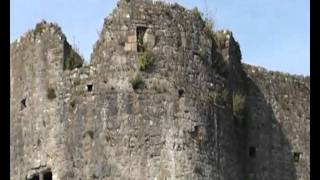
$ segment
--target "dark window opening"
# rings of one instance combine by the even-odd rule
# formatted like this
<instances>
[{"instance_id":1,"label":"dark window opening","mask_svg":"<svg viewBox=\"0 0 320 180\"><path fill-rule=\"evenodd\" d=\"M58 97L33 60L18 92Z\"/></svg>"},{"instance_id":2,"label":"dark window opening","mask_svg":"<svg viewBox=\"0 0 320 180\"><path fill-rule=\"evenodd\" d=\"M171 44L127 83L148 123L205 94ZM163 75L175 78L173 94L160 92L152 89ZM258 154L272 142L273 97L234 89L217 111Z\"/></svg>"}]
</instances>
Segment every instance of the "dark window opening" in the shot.
<instances>
[{"instance_id":1,"label":"dark window opening","mask_svg":"<svg viewBox=\"0 0 320 180\"><path fill-rule=\"evenodd\" d=\"M201 138L201 129L199 128L202 128L198 125L196 126L194 126L194 127L190 133L191 137L196 140L200 140Z\"/></svg>"},{"instance_id":2,"label":"dark window opening","mask_svg":"<svg viewBox=\"0 0 320 180\"><path fill-rule=\"evenodd\" d=\"M179 89L178 92L179 97L183 97L182 96L184 92L184 90L183 89Z\"/></svg>"},{"instance_id":3,"label":"dark window opening","mask_svg":"<svg viewBox=\"0 0 320 180\"><path fill-rule=\"evenodd\" d=\"M39 180L39 174L35 174L33 175L29 178L26 179L28 180Z\"/></svg>"},{"instance_id":4,"label":"dark window opening","mask_svg":"<svg viewBox=\"0 0 320 180\"><path fill-rule=\"evenodd\" d=\"M51 100L52 100L56 98L55 90L52 88L48 88L47 91L47 98Z\"/></svg>"},{"instance_id":5,"label":"dark window opening","mask_svg":"<svg viewBox=\"0 0 320 180\"><path fill-rule=\"evenodd\" d=\"M293 158L295 162L299 162L300 160L301 154L303 153L298 152L294 152L293 157Z\"/></svg>"},{"instance_id":6,"label":"dark window opening","mask_svg":"<svg viewBox=\"0 0 320 180\"><path fill-rule=\"evenodd\" d=\"M88 84L87 87L87 89L90 93L92 91L93 87L93 85L92 84Z\"/></svg>"},{"instance_id":7,"label":"dark window opening","mask_svg":"<svg viewBox=\"0 0 320 180\"><path fill-rule=\"evenodd\" d=\"M194 132L198 133L200 129L200 127L199 126L195 126L194 128Z\"/></svg>"},{"instance_id":8,"label":"dark window opening","mask_svg":"<svg viewBox=\"0 0 320 180\"><path fill-rule=\"evenodd\" d=\"M43 173L43 180L52 180L52 172L51 171L47 171Z\"/></svg>"},{"instance_id":9,"label":"dark window opening","mask_svg":"<svg viewBox=\"0 0 320 180\"><path fill-rule=\"evenodd\" d=\"M25 98L21 100L21 109L22 111L25 107L26 109L26 98Z\"/></svg>"},{"instance_id":10,"label":"dark window opening","mask_svg":"<svg viewBox=\"0 0 320 180\"><path fill-rule=\"evenodd\" d=\"M249 150L249 157L251 158L255 158L256 156L256 148L254 147L250 147Z\"/></svg>"},{"instance_id":11,"label":"dark window opening","mask_svg":"<svg viewBox=\"0 0 320 180\"><path fill-rule=\"evenodd\" d=\"M146 32L147 28L145 27L138 26L137 29L137 51L139 52L143 52L145 49L143 40L145 32Z\"/></svg>"}]
</instances>

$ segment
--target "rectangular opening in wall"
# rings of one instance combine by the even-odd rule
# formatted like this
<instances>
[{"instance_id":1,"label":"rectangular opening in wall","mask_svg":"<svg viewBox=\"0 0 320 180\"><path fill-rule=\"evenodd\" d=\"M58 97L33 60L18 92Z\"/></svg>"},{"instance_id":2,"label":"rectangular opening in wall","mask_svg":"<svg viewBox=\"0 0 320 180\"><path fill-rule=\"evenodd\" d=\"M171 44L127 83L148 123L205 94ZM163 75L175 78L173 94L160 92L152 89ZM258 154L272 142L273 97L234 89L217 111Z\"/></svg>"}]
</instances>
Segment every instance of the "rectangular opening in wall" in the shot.
<instances>
[{"instance_id":1,"label":"rectangular opening in wall","mask_svg":"<svg viewBox=\"0 0 320 180\"><path fill-rule=\"evenodd\" d=\"M143 41L144 35L147 29L146 27L141 26L137 26L136 32L137 34L137 51L139 52L143 52L145 50Z\"/></svg>"},{"instance_id":2,"label":"rectangular opening in wall","mask_svg":"<svg viewBox=\"0 0 320 180\"><path fill-rule=\"evenodd\" d=\"M250 147L249 148L249 157L251 158L255 158L256 156L256 148L252 146Z\"/></svg>"},{"instance_id":3,"label":"rectangular opening in wall","mask_svg":"<svg viewBox=\"0 0 320 180\"><path fill-rule=\"evenodd\" d=\"M301 157L301 154L303 153L299 152L294 152L293 157L293 158L295 162L299 162Z\"/></svg>"},{"instance_id":4,"label":"rectangular opening in wall","mask_svg":"<svg viewBox=\"0 0 320 180\"><path fill-rule=\"evenodd\" d=\"M47 171L43 173L43 180L52 180L52 172L51 171Z\"/></svg>"},{"instance_id":5,"label":"rectangular opening in wall","mask_svg":"<svg viewBox=\"0 0 320 180\"><path fill-rule=\"evenodd\" d=\"M88 92L91 92L93 88L93 85L92 84L88 84L87 87Z\"/></svg>"},{"instance_id":6,"label":"rectangular opening in wall","mask_svg":"<svg viewBox=\"0 0 320 180\"><path fill-rule=\"evenodd\" d=\"M39 174L33 174L32 176L27 178L27 180L39 180L40 178L39 179Z\"/></svg>"},{"instance_id":7,"label":"rectangular opening in wall","mask_svg":"<svg viewBox=\"0 0 320 180\"><path fill-rule=\"evenodd\" d=\"M25 107L26 109L26 98L25 98L23 99L22 99L20 103L21 103L21 109L22 111Z\"/></svg>"},{"instance_id":8,"label":"rectangular opening in wall","mask_svg":"<svg viewBox=\"0 0 320 180\"><path fill-rule=\"evenodd\" d=\"M178 92L179 97L183 97L182 96L184 92L184 90L183 89L179 89Z\"/></svg>"}]
</instances>

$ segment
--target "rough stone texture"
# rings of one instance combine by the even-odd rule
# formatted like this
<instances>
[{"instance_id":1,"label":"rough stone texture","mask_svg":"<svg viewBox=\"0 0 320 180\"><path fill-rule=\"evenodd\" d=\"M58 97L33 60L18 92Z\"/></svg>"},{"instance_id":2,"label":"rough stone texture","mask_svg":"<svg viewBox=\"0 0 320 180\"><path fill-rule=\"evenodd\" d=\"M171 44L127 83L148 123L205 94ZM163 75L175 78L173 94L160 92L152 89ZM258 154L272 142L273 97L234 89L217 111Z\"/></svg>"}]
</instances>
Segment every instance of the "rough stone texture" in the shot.
<instances>
[{"instance_id":1,"label":"rough stone texture","mask_svg":"<svg viewBox=\"0 0 320 180\"><path fill-rule=\"evenodd\" d=\"M245 68L250 78L249 83L249 101L248 110L250 115L247 120L248 146L255 146L257 149L257 158L249 162L253 163L248 166L248 173L255 173L256 179L278 179L282 177L281 179L310 179L310 98L310 81L309 77L295 76L283 73L266 71L265 69L246 65ZM301 154L299 162L294 162L293 157L295 152Z\"/></svg>"},{"instance_id":2,"label":"rough stone texture","mask_svg":"<svg viewBox=\"0 0 320 180\"><path fill-rule=\"evenodd\" d=\"M39 35L36 29L27 33L24 37L11 44L10 55L11 96L10 137L11 179L20 179L45 170L51 170L54 180L61 179L150 180L179 179L183 180L206 179L244 180L265 179L309 179L310 146L309 142L309 95L310 87L308 78L300 77L265 71L255 67L241 64L241 54L239 44L235 41L231 32L226 30L211 32L204 31L204 23L195 11L190 11L176 4L137 0L120 0L116 9L106 19L98 41L94 47L90 66L80 67L83 63L73 65L71 70L63 68L67 59L66 40L59 27L46 23L41 24L44 30ZM152 51L156 61L144 71L139 70L139 56L143 53L138 46L142 39L144 49ZM244 94L246 100L240 117L235 112L233 94L238 93ZM137 88L133 88L132 79L138 75L141 79ZM299 162L294 162L294 152L302 153ZM255 149L255 157L249 157L250 147ZM141 38L138 29L144 29Z\"/></svg>"}]
</instances>

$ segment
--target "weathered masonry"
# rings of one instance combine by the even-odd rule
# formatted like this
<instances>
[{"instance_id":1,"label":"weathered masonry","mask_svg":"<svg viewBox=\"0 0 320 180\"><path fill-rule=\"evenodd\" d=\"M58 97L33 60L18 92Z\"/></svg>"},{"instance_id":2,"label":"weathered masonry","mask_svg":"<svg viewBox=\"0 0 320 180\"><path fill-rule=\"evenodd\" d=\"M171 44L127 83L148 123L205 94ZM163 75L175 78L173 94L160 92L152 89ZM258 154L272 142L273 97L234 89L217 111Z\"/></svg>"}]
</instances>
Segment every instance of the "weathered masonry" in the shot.
<instances>
[{"instance_id":1,"label":"weathered masonry","mask_svg":"<svg viewBox=\"0 0 320 180\"><path fill-rule=\"evenodd\" d=\"M229 30L212 31L196 9L189 10L177 4L167 4L160 1L142 0L119 0L115 10L106 18L99 38L94 46L90 64L84 66L82 57L70 46L58 25L42 21L33 29L10 45L10 175L12 180L62 180L66 179L135 180L210 180L214 179L235 180L310 180L310 162L310 84L309 77L296 76L278 72L274 72L241 63L241 54L240 47Z\"/></svg>"}]
</instances>

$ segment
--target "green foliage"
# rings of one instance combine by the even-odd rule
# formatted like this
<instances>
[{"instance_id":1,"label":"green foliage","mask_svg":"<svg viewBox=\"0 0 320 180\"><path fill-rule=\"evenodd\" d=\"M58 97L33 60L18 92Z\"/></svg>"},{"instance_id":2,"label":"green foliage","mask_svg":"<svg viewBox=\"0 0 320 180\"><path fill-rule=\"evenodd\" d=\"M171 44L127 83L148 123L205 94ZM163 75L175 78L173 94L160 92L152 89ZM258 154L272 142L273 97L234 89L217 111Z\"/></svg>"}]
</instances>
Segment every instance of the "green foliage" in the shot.
<instances>
[{"instance_id":1,"label":"green foliage","mask_svg":"<svg viewBox=\"0 0 320 180\"><path fill-rule=\"evenodd\" d=\"M155 58L154 54L150 50L146 50L146 51L142 53L139 57L138 61L139 65L139 69L142 71L144 71L148 69L151 65L153 65Z\"/></svg>"},{"instance_id":2,"label":"green foliage","mask_svg":"<svg viewBox=\"0 0 320 180\"><path fill-rule=\"evenodd\" d=\"M35 35L40 34L42 33L45 28L41 23L37 23L39 24L36 24L36 29L35 27L34 33Z\"/></svg>"},{"instance_id":3,"label":"green foliage","mask_svg":"<svg viewBox=\"0 0 320 180\"><path fill-rule=\"evenodd\" d=\"M47 98L51 100L52 100L56 98L55 90L52 88L48 88L47 91Z\"/></svg>"},{"instance_id":4,"label":"green foliage","mask_svg":"<svg viewBox=\"0 0 320 180\"><path fill-rule=\"evenodd\" d=\"M214 103L215 103L217 99L217 95L218 96L216 92L209 92L208 99L209 102Z\"/></svg>"},{"instance_id":5,"label":"green foliage","mask_svg":"<svg viewBox=\"0 0 320 180\"><path fill-rule=\"evenodd\" d=\"M144 40L143 42L144 39L144 35L146 31L146 28L144 27L137 27L137 48L138 52L144 52L145 50Z\"/></svg>"},{"instance_id":6,"label":"green foliage","mask_svg":"<svg viewBox=\"0 0 320 180\"><path fill-rule=\"evenodd\" d=\"M71 46L67 43L65 45L65 56L63 69L66 70L71 70L78 67L81 67L83 63L83 59L82 58L78 53L73 50Z\"/></svg>"},{"instance_id":7,"label":"green foliage","mask_svg":"<svg viewBox=\"0 0 320 180\"><path fill-rule=\"evenodd\" d=\"M129 83L133 84L132 85L132 88L135 90L139 88L142 83L143 85L143 81L140 75L138 74L137 74L131 79L130 79Z\"/></svg>"},{"instance_id":8,"label":"green foliage","mask_svg":"<svg viewBox=\"0 0 320 180\"><path fill-rule=\"evenodd\" d=\"M214 39L214 31L213 33L214 22L212 18L206 18L205 21L205 25L203 29L204 32L208 38L213 39Z\"/></svg>"},{"instance_id":9,"label":"green foliage","mask_svg":"<svg viewBox=\"0 0 320 180\"><path fill-rule=\"evenodd\" d=\"M210 91L208 95L208 101L211 103L217 103L228 102L229 91L225 89L222 92Z\"/></svg>"},{"instance_id":10,"label":"green foliage","mask_svg":"<svg viewBox=\"0 0 320 180\"><path fill-rule=\"evenodd\" d=\"M143 40L144 36L141 34L139 34L137 38L138 47L139 46L143 46Z\"/></svg>"},{"instance_id":11,"label":"green foliage","mask_svg":"<svg viewBox=\"0 0 320 180\"><path fill-rule=\"evenodd\" d=\"M245 105L246 97L239 92L234 92L232 98L233 102L232 104L233 112L236 117L240 117L244 109Z\"/></svg>"},{"instance_id":12,"label":"green foliage","mask_svg":"<svg viewBox=\"0 0 320 180\"><path fill-rule=\"evenodd\" d=\"M197 18L202 19L202 14L198 9L196 6L192 11L193 15Z\"/></svg>"},{"instance_id":13,"label":"green foliage","mask_svg":"<svg viewBox=\"0 0 320 180\"><path fill-rule=\"evenodd\" d=\"M202 18L203 14L199 11L197 7L195 7L192 11L192 12L196 19L198 19L201 23L202 27L205 27L205 22Z\"/></svg>"}]
</instances>

